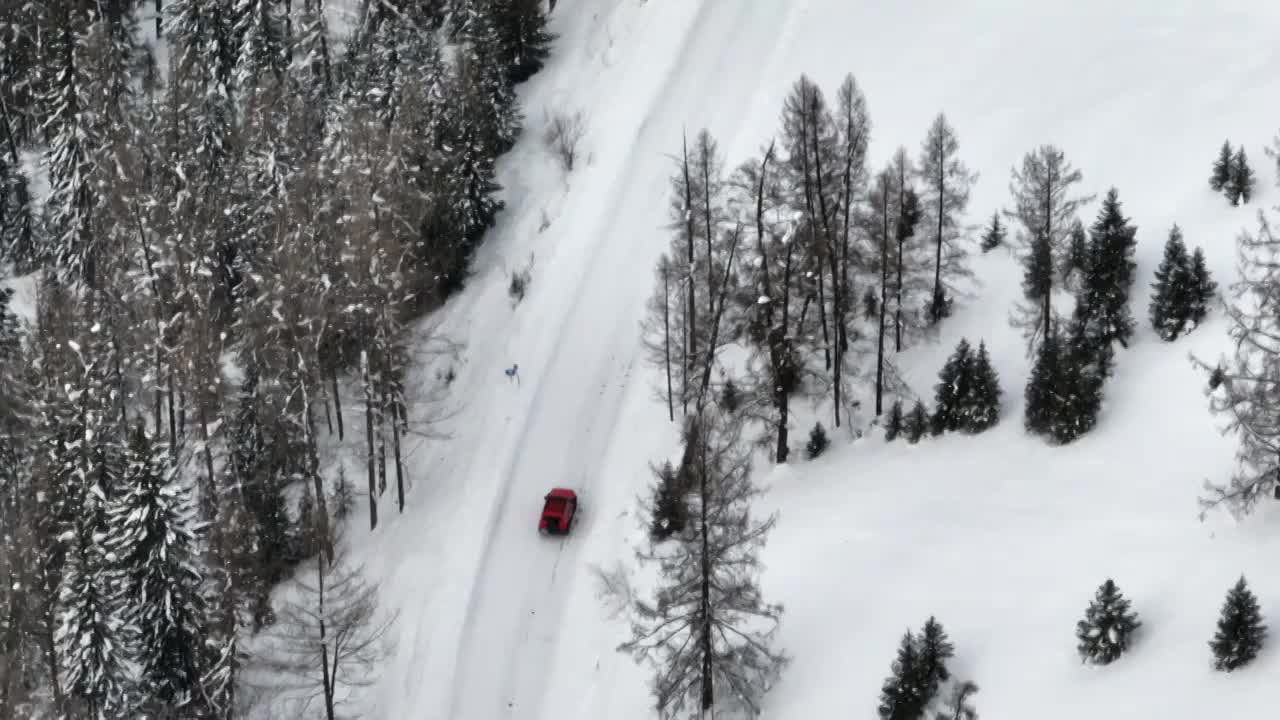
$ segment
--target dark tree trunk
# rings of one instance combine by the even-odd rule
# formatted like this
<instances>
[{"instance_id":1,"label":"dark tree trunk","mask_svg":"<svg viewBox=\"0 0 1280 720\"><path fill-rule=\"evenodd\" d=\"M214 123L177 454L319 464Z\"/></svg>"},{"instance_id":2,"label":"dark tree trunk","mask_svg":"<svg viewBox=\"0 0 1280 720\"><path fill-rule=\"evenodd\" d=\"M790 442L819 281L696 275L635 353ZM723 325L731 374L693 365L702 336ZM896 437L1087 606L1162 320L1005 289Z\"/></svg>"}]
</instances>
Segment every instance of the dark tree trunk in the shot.
<instances>
[{"instance_id":1,"label":"dark tree trunk","mask_svg":"<svg viewBox=\"0 0 1280 720\"><path fill-rule=\"evenodd\" d=\"M708 518L708 508L710 497L708 482L709 465L707 456L708 452L706 439L707 431L700 418L698 432L700 467L699 478L700 510L701 576L700 590L701 594L699 640L701 651L701 708L704 714L714 706L711 586L711 551L709 541Z\"/></svg>"},{"instance_id":2,"label":"dark tree trunk","mask_svg":"<svg viewBox=\"0 0 1280 720\"><path fill-rule=\"evenodd\" d=\"M878 417L883 413L883 404L886 306L888 298L887 289L889 264L888 251L890 227L889 216L889 188L886 182L884 188L882 221L883 225L881 239L880 257L881 275L881 288L879 308L876 384L876 397L875 412Z\"/></svg>"},{"instance_id":3,"label":"dark tree trunk","mask_svg":"<svg viewBox=\"0 0 1280 720\"><path fill-rule=\"evenodd\" d=\"M686 282L686 304L687 326L685 330L686 336L686 379L693 370L692 364L697 359L697 333L696 286L693 270L695 266L695 228L692 204L692 181L690 176L686 137L682 142L682 157L684 181L684 210L687 241L687 264L684 275ZM683 393L684 413L688 413L689 386L686 381Z\"/></svg>"},{"instance_id":4,"label":"dark tree trunk","mask_svg":"<svg viewBox=\"0 0 1280 720\"><path fill-rule=\"evenodd\" d=\"M667 393L667 401L670 421L674 422L674 409L672 393L671 355L670 338L670 328L669 315L670 295L669 284L670 272L669 265L664 265L661 271L662 275L664 295L663 300L664 349L665 359L665 370Z\"/></svg>"},{"instance_id":5,"label":"dark tree trunk","mask_svg":"<svg viewBox=\"0 0 1280 720\"><path fill-rule=\"evenodd\" d=\"M377 524L377 498L375 444L374 446L373 394L369 369L368 352L361 352L361 361L365 400L365 419L367 443L367 473L370 516L370 530L375 529Z\"/></svg>"},{"instance_id":6,"label":"dark tree trunk","mask_svg":"<svg viewBox=\"0 0 1280 720\"><path fill-rule=\"evenodd\" d=\"M344 427L343 414L339 389L337 368L335 363L330 369L330 382L334 405L334 413L338 431L339 440L344 440Z\"/></svg>"}]
</instances>

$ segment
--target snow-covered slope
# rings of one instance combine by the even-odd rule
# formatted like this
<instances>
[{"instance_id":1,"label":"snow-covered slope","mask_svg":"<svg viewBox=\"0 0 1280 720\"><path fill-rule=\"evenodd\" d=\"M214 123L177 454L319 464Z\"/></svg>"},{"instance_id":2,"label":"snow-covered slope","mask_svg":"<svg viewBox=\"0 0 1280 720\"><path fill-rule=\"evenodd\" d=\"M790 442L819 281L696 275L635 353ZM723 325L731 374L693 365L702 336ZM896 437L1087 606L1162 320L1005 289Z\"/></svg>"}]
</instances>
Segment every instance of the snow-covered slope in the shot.
<instances>
[{"instance_id":1,"label":"snow-covered slope","mask_svg":"<svg viewBox=\"0 0 1280 720\"><path fill-rule=\"evenodd\" d=\"M443 332L466 344L453 384L449 442L422 444L409 459L415 481L403 516L386 518L375 533L352 532L355 548L400 614L394 654L369 698L368 718L454 720L651 717L646 673L612 650L626 629L609 619L596 596L590 565L627 557L636 530L635 500L650 479L646 463L672 451L675 433L649 392L650 376L639 355L638 326L656 258L667 243L668 180L683 129L710 128L733 166L753 155L777 129L781 99L802 72L832 93L843 74L853 71L867 96L873 123L873 168L902 143L914 155L934 114L943 109L960 134L963 159L982 174L970 207L975 224L1008 202L1008 169L1038 143L1056 143L1084 174L1088 193L1115 185L1140 232L1135 314L1145 319L1147 286L1170 225L1180 223L1189 244L1204 246L1219 282L1231 281L1234 235L1275 198L1262 150L1280 119L1280 79L1273 37L1280 11L1264 3L1150 2L996 3L851 3L841 0L558 0L552 23L560 38L548 67L521 89L528 116L525 136L501 166L507 208L483 249L470 286L441 313ZM1021 433L1021 396L1027 370L1020 338L1006 324L1020 274L1003 250L974 264L986 287L944 327L939 343L913 348L901 361L917 391L928 394L935 372L960 335L988 342L1005 390L1004 424L980 438L949 437L912 446L838 435L834 450L816 462L759 470L782 517L766 554L765 593L788 606L780 639L796 660L766 703L769 718L870 717L900 633L936 613L958 644L955 671L983 686L976 700L983 717L1249 717L1262 711L1280 654L1268 650L1256 665L1228 676L1210 671L1207 644L1223 593L1241 572L1248 574L1268 610L1280 607L1280 582L1268 573L1280 546L1280 525L1261 515L1240 527L1216 517L1200 524L1195 501L1202 480L1229 472L1233 444L1218 435L1186 352L1214 356L1227 345L1220 317L1177 344L1161 344L1144 326L1132 348L1121 353L1098 430L1069 448L1054 449ZM1074 653L1073 627L1098 584L1112 574L1147 622L1133 654L1106 670L1081 667ZM1260 189L1252 207L1232 208L1206 188L1209 165L1224 137L1245 145L1259 169ZM545 109L580 109L588 120L581 167L565 177L539 144ZM542 494L555 484L578 488L585 502L582 523L567 540L547 540L534 532ZM506 273L534 259L529 294L512 308ZM500 370L519 362L521 384L509 383Z\"/></svg>"}]
</instances>

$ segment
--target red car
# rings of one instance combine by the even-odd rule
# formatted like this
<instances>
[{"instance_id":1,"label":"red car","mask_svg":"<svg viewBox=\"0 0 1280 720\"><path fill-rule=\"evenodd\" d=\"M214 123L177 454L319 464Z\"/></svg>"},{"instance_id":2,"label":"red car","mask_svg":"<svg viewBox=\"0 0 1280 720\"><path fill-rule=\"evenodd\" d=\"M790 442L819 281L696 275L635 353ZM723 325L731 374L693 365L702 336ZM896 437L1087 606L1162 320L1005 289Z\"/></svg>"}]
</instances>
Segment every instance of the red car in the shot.
<instances>
[{"instance_id":1,"label":"red car","mask_svg":"<svg viewBox=\"0 0 1280 720\"><path fill-rule=\"evenodd\" d=\"M538 528L540 533L552 535L562 535L567 534L576 515L578 500L574 490L563 488L554 488L544 497L544 504Z\"/></svg>"}]
</instances>

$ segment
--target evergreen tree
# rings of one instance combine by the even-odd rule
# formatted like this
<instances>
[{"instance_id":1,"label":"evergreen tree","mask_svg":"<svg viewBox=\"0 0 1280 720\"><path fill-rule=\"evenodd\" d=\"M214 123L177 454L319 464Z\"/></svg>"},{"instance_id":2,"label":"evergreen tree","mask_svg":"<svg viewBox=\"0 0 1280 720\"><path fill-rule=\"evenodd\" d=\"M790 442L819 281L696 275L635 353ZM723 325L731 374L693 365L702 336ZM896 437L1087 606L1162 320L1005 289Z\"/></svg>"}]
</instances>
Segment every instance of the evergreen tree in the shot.
<instances>
[{"instance_id":1,"label":"evergreen tree","mask_svg":"<svg viewBox=\"0 0 1280 720\"><path fill-rule=\"evenodd\" d=\"M1225 187L1225 192L1232 205L1247 204L1251 199L1255 181L1254 173L1248 163L1244 147L1240 146L1232 158L1230 175L1229 180Z\"/></svg>"},{"instance_id":2,"label":"evergreen tree","mask_svg":"<svg viewBox=\"0 0 1280 720\"><path fill-rule=\"evenodd\" d=\"M1054 273L1052 247L1046 234L1037 233L1022 260L1023 266L1022 293L1025 302L1015 309L1014 324L1019 324L1038 313L1046 312L1052 313L1051 307L1048 303L1053 290L1053 279ZM1034 329L1023 331L1033 335L1044 332L1037 323Z\"/></svg>"},{"instance_id":3,"label":"evergreen tree","mask_svg":"<svg viewBox=\"0 0 1280 720\"><path fill-rule=\"evenodd\" d=\"M932 615L924 625L919 636L919 686L925 705L931 702L941 685L952 677L946 663L954 656L954 647L941 624Z\"/></svg>"},{"instance_id":4,"label":"evergreen tree","mask_svg":"<svg viewBox=\"0 0 1280 720\"><path fill-rule=\"evenodd\" d=\"M1229 672L1248 664L1255 659L1265 640L1267 632L1256 597L1248 587L1245 578L1241 577L1227 595L1213 640L1209 643L1215 660L1214 665L1215 669Z\"/></svg>"},{"instance_id":5,"label":"evergreen tree","mask_svg":"<svg viewBox=\"0 0 1280 720\"><path fill-rule=\"evenodd\" d=\"M1208 314L1209 306L1217 292L1217 283L1213 280L1207 267L1203 250L1197 246L1193 251L1190 262L1190 271L1191 307L1188 316L1193 326L1198 326Z\"/></svg>"},{"instance_id":6,"label":"evergreen tree","mask_svg":"<svg viewBox=\"0 0 1280 720\"><path fill-rule=\"evenodd\" d=\"M1107 579L1098 589L1093 600L1086 611L1085 618L1077 624L1078 651L1084 661L1107 665L1129 649L1132 634L1142 625L1136 613L1130 611L1130 601L1125 598L1111 579Z\"/></svg>"},{"instance_id":7,"label":"evergreen tree","mask_svg":"<svg viewBox=\"0 0 1280 720\"><path fill-rule=\"evenodd\" d=\"M925 435L929 428L929 414L922 400L918 400L907 417L903 429L909 443L915 444Z\"/></svg>"},{"instance_id":8,"label":"evergreen tree","mask_svg":"<svg viewBox=\"0 0 1280 720\"><path fill-rule=\"evenodd\" d=\"M886 442L890 442L896 439L904 430L904 413L901 399L896 399L891 406L889 414L885 424L885 438Z\"/></svg>"},{"instance_id":9,"label":"evergreen tree","mask_svg":"<svg viewBox=\"0 0 1280 720\"><path fill-rule=\"evenodd\" d=\"M1064 363L1061 333L1056 323L1039 347L1025 391L1025 410L1024 423L1028 432L1045 435L1050 432L1061 412L1061 395L1065 389L1067 380Z\"/></svg>"},{"instance_id":10,"label":"evergreen tree","mask_svg":"<svg viewBox=\"0 0 1280 720\"><path fill-rule=\"evenodd\" d=\"M74 711L95 718L111 718L126 711L129 674L124 642L130 634L121 615L121 578L115 557L107 552L103 543L108 527L108 502L119 489L121 470L115 433L113 413L117 397L108 380L114 357L96 325L80 336L73 349L79 365L73 381L66 389L70 406L75 408L78 428L84 434L64 440L60 457L76 506L65 536L70 540L58 595L58 624L54 639L58 661L63 670L63 689Z\"/></svg>"},{"instance_id":11,"label":"evergreen tree","mask_svg":"<svg viewBox=\"0 0 1280 720\"><path fill-rule=\"evenodd\" d=\"M1067 250L1063 260L1063 265L1061 273L1065 283L1072 278L1085 272L1088 266L1090 248L1086 231L1082 223L1078 219L1073 222L1069 236Z\"/></svg>"},{"instance_id":12,"label":"evergreen tree","mask_svg":"<svg viewBox=\"0 0 1280 720\"><path fill-rule=\"evenodd\" d=\"M961 419L968 399L972 390L974 358L968 340L962 337L953 353L948 359L939 373L938 382L935 386L935 404L931 430L935 436L945 431L955 431L961 428Z\"/></svg>"},{"instance_id":13,"label":"evergreen tree","mask_svg":"<svg viewBox=\"0 0 1280 720\"><path fill-rule=\"evenodd\" d=\"M1116 342L1126 348L1135 324L1129 306L1129 295L1134 279L1136 264L1133 259L1136 243L1136 229L1122 213L1117 191L1112 187L1105 197L1097 219L1090 230L1089 256L1082 289L1077 302L1077 315L1083 315L1079 319L1089 325L1088 331L1098 343L1108 346Z\"/></svg>"},{"instance_id":14,"label":"evergreen tree","mask_svg":"<svg viewBox=\"0 0 1280 720\"><path fill-rule=\"evenodd\" d=\"M984 342L980 341L978 351L973 361L968 393L961 405L959 416L959 429L969 433L980 433L995 426L999 421L1002 390L999 385L998 376L990 361L990 357Z\"/></svg>"},{"instance_id":15,"label":"evergreen tree","mask_svg":"<svg viewBox=\"0 0 1280 720\"><path fill-rule=\"evenodd\" d=\"M505 68L507 81L513 85L520 84L540 70L550 53L550 46L555 37L547 29L547 21L540 0L486 0L481 6L480 12L487 14L496 29L500 51L498 57L501 67Z\"/></svg>"},{"instance_id":16,"label":"evergreen tree","mask_svg":"<svg viewBox=\"0 0 1280 720\"><path fill-rule=\"evenodd\" d=\"M993 213L990 224L985 231L982 237L980 246L983 253L988 252L1003 244L1006 238L1007 232L1005 228L1001 223L999 212Z\"/></svg>"},{"instance_id":17,"label":"evergreen tree","mask_svg":"<svg viewBox=\"0 0 1280 720\"><path fill-rule=\"evenodd\" d=\"M1068 443L1093 429L1101 407L1103 385L1110 372L1112 353L1109 345L1102 344L1090 333L1086 323L1076 321L1071 324L1071 330L1065 346L1062 365L1062 385L1055 395L1056 407L1049 435L1059 443Z\"/></svg>"},{"instance_id":18,"label":"evergreen tree","mask_svg":"<svg viewBox=\"0 0 1280 720\"><path fill-rule=\"evenodd\" d=\"M197 533L196 508L188 487L183 486L163 446L151 439L140 420L130 435L126 471L120 495L110 511L111 532L106 544L119 560L123 571L128 623L136 635L134 646L143 680L144 708L155 710L184 706L200 692L207 612L200 593L202 579Z\"/></svg>"},{"instance_id":19,"label":"evergreen tree","mask_svg":"<svg viewBox=\"0 0 1280 720\"><path fill-rule=\"evenodd\" d=\"M1214 191L1224 191L1227 187L1231 177L1233 153L1229 140L1224 140L1218 158L1214 163L1209 185Z\"/></svg>"},{"instance_id":20,"label":"evergreen tree","mask_svg":"<svg viewBox=\"0 0 1280 720\"><path fill-rule=\"evenodd\" d=\"M878 715L883 720L916 720L923 717L928 700L921 683L922 671L919 644L914 635L908 630L902 638L896 658L891 668L891 674L885 681L882 687Z\"/></svg>"},{"instance_id":21,"label":"evergreen tree","mask_svg":"<svg viewBox=\"0 0 1280 720\"><path fill-rule=\"evenodd\" d=\"M1155 282L1151 285L1154 291L1149 308L1151 323L1158 336L1167 341L1175 340L1185 330L1195 298L1190 273L1190 262L1181 229L1175 224L1171 230L1165 246L1162 260L1155 273Z\"/></svg>"},{"instance_id":22,"label":"evergreen tree","mask_svg":"<svg viewBox=\"0 0 1280 720\"><path fill-rule=\"evenodd\" d=\"M815 459L825 451L829 445L829 439L820 421L812 429L806 447L806 451L809 459Z\"/></svg>"}]
</instances>

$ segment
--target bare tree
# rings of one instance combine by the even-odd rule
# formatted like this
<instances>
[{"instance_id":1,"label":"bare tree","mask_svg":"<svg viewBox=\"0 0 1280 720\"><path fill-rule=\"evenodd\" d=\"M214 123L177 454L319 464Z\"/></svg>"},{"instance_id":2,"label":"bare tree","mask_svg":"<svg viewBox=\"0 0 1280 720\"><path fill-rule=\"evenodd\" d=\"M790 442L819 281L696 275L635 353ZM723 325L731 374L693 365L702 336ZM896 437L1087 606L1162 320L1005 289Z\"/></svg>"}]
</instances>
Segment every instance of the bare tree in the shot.
<instances>
[{"instance_id":1,"label":"bare tree","mask_svg":"<svg viewBox=\"0 0 1280 720\"><path fill-rule=\"evenodd\" d=\"M631 604L631 639L618 647L654 669L652 689L660 716L668 719L689 708L691 714L706 717L713 709L742 710L758 717L761 697L770 689L790 659L772 644L784 608L764 602L758 586L758 553L777 518L753 519L748 508L760 491L752 484L748 449L742 441L740 420L704 407L689 419L684 434L686 467L681 467L693 483L689 524L670 547L659 546L639 556L643 562L657 563L662 576L653 601L637 599ZM614 592L620 592L622 577L612 576Z\"/></svg>"},{"instance_id":2,"label":"bare tree","mask_svg":"<svg viewBox=\"0 0 1280 720\"><path fill-rule=\"evenodd\" d=\"M1071 188L1082 180L1082 174L1067 161L1064 152L1053 145L1043 145L1025 155L1021 169L1013 168L1011 186L1015 209L1005 211L1006 216L1019 222L1022 227L1018 235L1024 262L1030 257L1035 239L1040 235L1049 244L1049 268L1056 267L1055 256L1066 246L1072 223L1081 205L1092 200L1093 196L1070 196ZM1047 336L1053 317L1052 302L1053 288L1051 278L1036 284L1036 292L1025 297L1025 301L1016 308L1010 324L1023 329L1028 341L1028 354L1034 350L1037 338Z\"/></svg>"},{"instance_id":3,"label":"bare tree","mask_svg":"<svg viewBox=\"0 0 1280 720\"><path fill-rule=\"evenodd\" d=\"M546 129L543 138L548 149L556 158L566 172L573 172L578 156L578 147L586 131L585 117L580 109L572 112L558 111L548 114Z\"/></svg>"},{"instance_id":4,"label":"bare tree","mask_svg":"<svg viewBox=\"0 0 1280 720\"><path fill-rule=\"evenodd\" d=\"M965 251L957 244L963 237L964 229L959 222L967 207L971 188L977 177L977 173L971 173L958 157L959 143L955 131L949 124L944 114L940 113L935 119L922 145L919 170L924 186L923 203L928 229L933 237L935 247L933 288L928 309L929 320L932 325L949 315L954 289L946 286L955 279L972 275L964 263Z\"/></svg>"},{"instance_id":5,"label":"bare tree","mask_svg":"<svg viewBox=\"0 0 1280 720\"><path fill-rule=\"evenodd\" d=\"M1265 214L1260 211L1257 234L1241 233L1237 242L1239 280L1231 286L1234 302L1225 304L1230 336L1235 344L1233 357L1220 359L1215 367L1192 356L1197 365L1210 372L1210 409L1214 414L1226 416L1227 422L1224 431L1238 435L1239 445L1236 455L1237 469L1226 483L1207 483L1208 497L1201 500L1204 511L1223 504L1236 515L1245 515L1270 491L1280 498L1280 317L1276 312L1280 305L1280 242Z\"/></svg>"},{"instance_id":6,"label":"bare tree","mask_svg":"<svg viewBox=\"0 0 1280 720\"><path fill-rule=\"evenodd\" d=\"M355 565L342 550L330 566L319 555L315 559L315 572L295 578L293 591L279 614L280 619L260 653L263 666L274 673L273 686L282 692L280 702L295 706L303 714L319 702L327 720L347 717L340 712L355 691L371 684L378 665L394 649L388 636L397 616L381 612L378 605L378 586L365 580L361 566Z\"/></svg>"}]
</instances>

